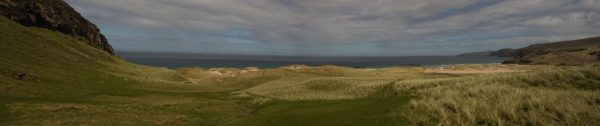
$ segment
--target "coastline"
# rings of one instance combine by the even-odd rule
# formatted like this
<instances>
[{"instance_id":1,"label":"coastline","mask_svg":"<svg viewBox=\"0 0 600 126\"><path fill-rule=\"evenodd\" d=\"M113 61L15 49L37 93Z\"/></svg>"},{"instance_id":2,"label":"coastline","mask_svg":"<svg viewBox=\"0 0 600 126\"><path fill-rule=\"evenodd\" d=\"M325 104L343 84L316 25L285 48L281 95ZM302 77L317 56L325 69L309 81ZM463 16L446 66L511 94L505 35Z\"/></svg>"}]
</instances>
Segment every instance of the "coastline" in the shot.
<instances>
[{"instance_id":1,"label":"coastline","mask_svg":"<svg viewBox=\"0 0 600 126\"><path fill-rule=\"evenodd\" d=\"M187 54L183 55L170 53L149 53L137 52L134 54L121 53L116 53L125 60L138 64L159 67L166 67L172 69L191 67L214 68L242 68L249 67L272 68L277 68L297 64L302 64L312 66L328 66L326 65L360 68L380 68L400 66L441 66L467 64L479 64L500 63L509 58L486 56L392 56L372 56L368 57L362 56L350 57L346 56L336 57L327 57L295 56L275 56L243 55L229 55L225 56L221 55L205 54Z\"/></svg>"}]
</instances>

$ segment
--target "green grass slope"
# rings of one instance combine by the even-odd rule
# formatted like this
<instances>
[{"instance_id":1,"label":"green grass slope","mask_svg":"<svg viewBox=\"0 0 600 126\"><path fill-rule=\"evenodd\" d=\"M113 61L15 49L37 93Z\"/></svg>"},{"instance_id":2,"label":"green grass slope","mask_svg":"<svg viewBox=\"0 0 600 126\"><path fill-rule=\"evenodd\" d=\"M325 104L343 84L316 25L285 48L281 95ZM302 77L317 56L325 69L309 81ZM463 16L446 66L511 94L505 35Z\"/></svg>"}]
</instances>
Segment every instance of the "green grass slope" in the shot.
<instances>
[{"instance_id":1,"label":"green grass slope","mask_svg":"<svg viewBox=\"0 0 600 126\"><path fill-rule=\"evenodd\" d=\"M101 51L96 50L86 45L79 42L79 40L70 36L39 28L27 28L13 22L3 17L0 17L0 35L1 41L0 52L0 78L2 79L0 87L2 96L25 96L32 97L69 96L87 92L84 88L96 89L100 88L104 85L111 85L118 83L127 82L123 79L103 73L120 72L115 65L123 62ZM115 82L102 80L119 80Z\"/></svg>"},{"instance_id":2,"label":"green grass slope","mask_svg":"<svg viewBox=\"0 0 600 126\"><path fill-rule=\"evenodd\" d=\"M293 69L271 69L245 73L232 78L222 78L207 73L203 70L194 68L175 70L137 65L125 62L102 51L85 45L79 38L40 28L24 27L5 18L0 17L0 98L0 125L168 125L307 125L350 125L395 124L399 121L385 114L406 103L407 98L396 98L393 103L387 98L371 95L367 98L343 100L313 101L298 101L274 100L260 96L249 95L238 97L230 91L240 91L280 79L284 80L296 77L330 77L341 76L352 77L377 75L376 73L363 70L354 71L347 68L334 68L291 70ZM313 83L313 88L318 90L333 88L323 83ZM233 69L225 69L232 71L240 71ZM320 116L310 116L316 113Z\"/></svg>"},{"instance_id":3,"label":"green grass slope","mask_svg":"<svg viewBox=\"0 0 600 126\"><path fill-rule=\"evenodd\" d=\"M215 89L200 85L191 85L171 79L180 79L175 71L166 69L143 66L128 63L105 52L86 45L78 38L45 29L30 27L24 27L3 17L0 18L0 125L220 125L241 118L249 112L249 108L238 104L233 100L228 99L226 94L217 92L211 93L205 91Z\"/></svg>"},{"instance_id":4,"label":"green grass slope","mask_svg":"<svg viewBox=\"0 0 600 126\"><path fill-rule=\"evenodd\" d=\"M377 125L598 125L600 109L600 64L591 64L580 66L473 65L437 67L393 67L377 69L356 69L332 66L266 69L257 71L246 71L228 68L209 70L198 68L185 68L174 70L131 64L100 50L85 45L82 39L40 28L24 27L0 16L0 125L48 125L52 126L75 125L198 125L206 126L221 125L260 125L299 125L325 126L336 125L352 126ZM503 71L512 73L498 73Z\"/></svg>"},{"instance_id":5,"label":"green grass slope","mask_svg":"<svg viewBox=\"0 0 600 126\"><path fill-rule=\"evenodd\" d=\"M376 95L365 98L350 100L322 101L321 100L311 101L275 101L270 103L253 116L227 125L238 126L279 126L283 125L290 126L330 126L334 125L351 126L383 126L406 125L406 120L401 120L390 114L398 109L406 109L402 107L407 104L409 97L397 97L390 94L389 96L384 96L382 92L380 95Z\"/></svg>"}]
</instances>

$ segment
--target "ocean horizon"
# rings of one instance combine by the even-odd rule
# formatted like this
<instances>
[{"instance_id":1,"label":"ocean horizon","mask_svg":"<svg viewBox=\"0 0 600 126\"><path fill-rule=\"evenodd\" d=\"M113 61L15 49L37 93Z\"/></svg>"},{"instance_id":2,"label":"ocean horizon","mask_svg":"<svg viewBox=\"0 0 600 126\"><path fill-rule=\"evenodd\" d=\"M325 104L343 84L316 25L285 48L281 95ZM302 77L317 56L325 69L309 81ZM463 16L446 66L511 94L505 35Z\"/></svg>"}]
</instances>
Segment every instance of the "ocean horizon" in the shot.
<instances>
[{"instance_id":1,"label":"ocean horizon","mask_svg":"<svg viewBox=\"0 0 600 126\"><path fill-rule=\"evenodd\" d=\"M134 63L151 66L173 68L171 69L186 67L219 68L241 68L248 67L271 68L275 68L297 64L313 66L333 65L338 66L362 68L376 68L398 66L435 66L446 65L469 64L483 64L500 63L509 58L486 56L284 56L262 55L247 55L225 54L181 53L149 52L133 52L121 51L116 54L126 60Z\"/></svg>"}]
</instances>

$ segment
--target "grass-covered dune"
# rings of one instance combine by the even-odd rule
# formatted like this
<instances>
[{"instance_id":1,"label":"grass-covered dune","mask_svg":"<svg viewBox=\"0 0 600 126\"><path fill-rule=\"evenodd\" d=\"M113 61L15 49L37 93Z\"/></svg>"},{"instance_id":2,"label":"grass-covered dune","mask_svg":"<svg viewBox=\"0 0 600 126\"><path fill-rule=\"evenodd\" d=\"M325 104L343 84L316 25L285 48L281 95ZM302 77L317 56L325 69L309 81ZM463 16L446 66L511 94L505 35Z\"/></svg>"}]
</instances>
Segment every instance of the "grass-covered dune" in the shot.
<instances>
[{"instance_id":1,"label":"grass-covered dune","mask_svg":"<svg viewBox=\"0 0 600 126\"><path fill-rule=\"evenodd\" d=\"M225 68L181 68L175 70L138 65L126 62L101 50L86 45L83 39L44 29L22 26L0 16L0 125L180 125L225 125L290 126L371 125L599 125L596 120L600 120L600 65L596 63L579 66L505 65L494 64L445 66L441 67L392 67L376 69L358 69L334 66L299 66L270 69L250 68L245 69Z\"/></svg>"},{"instance_id":2,"label":"grass-covered dune","mask_svg":"<svg viewBox=\"0 0 600 126\"><path fill-rule=\"evenodd\" d=\"M410 111L400 110L399 115L406 118L415 124L424 125L547 125L597 125L600 118L600 64L591 64L586 66L551 69L519 73L474 76L443 79L428 79L400 81L393 84L396 91L418 97L410 101Z\"/></svg>"}]
</instances>

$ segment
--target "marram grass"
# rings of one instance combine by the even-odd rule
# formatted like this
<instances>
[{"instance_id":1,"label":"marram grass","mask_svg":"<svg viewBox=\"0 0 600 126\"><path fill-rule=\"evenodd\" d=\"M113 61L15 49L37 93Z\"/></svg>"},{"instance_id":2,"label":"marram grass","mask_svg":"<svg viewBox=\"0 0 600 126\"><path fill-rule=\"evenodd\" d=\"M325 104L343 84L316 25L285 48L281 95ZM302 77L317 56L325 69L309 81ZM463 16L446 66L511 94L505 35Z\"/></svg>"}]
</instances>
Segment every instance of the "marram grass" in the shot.
<instances>
[{"instance_id":1,"label":"marram grass","mask_svg":"<svg viewBox=\"0 0 600 126\"><path fill-rule=\"evenodd\" d=\"M405 118L415 125L598 125L600 116L600 66L597 64L578 67L557 69L519 73L492 75L485 75L447 79L427 80L418 80L400 81L395 84L395 90L402 93L411 94L419 98L411 100L409 104L409 110L399 110L397 114L401 118Z\"/></svg>"}]
</instances>

